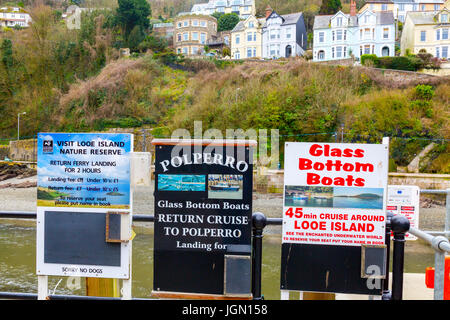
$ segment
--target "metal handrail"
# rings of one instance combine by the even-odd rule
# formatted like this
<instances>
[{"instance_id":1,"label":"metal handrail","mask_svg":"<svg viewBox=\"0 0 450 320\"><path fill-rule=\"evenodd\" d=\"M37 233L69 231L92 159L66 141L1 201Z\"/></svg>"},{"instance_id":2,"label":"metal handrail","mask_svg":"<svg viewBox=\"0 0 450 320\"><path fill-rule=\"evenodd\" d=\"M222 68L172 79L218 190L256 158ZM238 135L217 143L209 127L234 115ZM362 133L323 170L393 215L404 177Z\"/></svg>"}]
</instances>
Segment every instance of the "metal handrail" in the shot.
<instances>
[{"instance_id":1,"label":"metal handrail","mask_svg":"<svg viewBox=\"0 0 450 320\"><path fill-rule=\"evenodd\" d=\"M12 211L0 211L0 218L23 219L36 219L37 215L37 213L33 211L20 212ZM133 222L154 222L155 218L154 215L146 214L133 214L132 218ZM282 218L267 218L267 221L266 225L282 225Z\"/></svg>"},{"instance_id":2,"label":"metal handrail","mask_svg":"<svg viewBox=\"0 0 450 320\"><path fill-rule=\"evenodd\" d=\"M445 270L445 257L446 253L450 253L450 243L447 237L441 236L433 236L425 232L415 228L410 227L409 232L419 238L429 243L435 251L434 276L434 300L444 300Z\"/></svg>"},{"instance_id":3,"label":"metal handrail","mask_svg":"<svg viewBox=\"0 0 450 320\"><path fill-rule=\"evenodd\" d=\"M434 291L434 300L443 300L444 295L445 265L445 255L450 253L450 243L448 238L450 225L450 189L444 190L438 190L422 189L419 193L428 194L446 194L446 219L444 232L432 231L424 231L413 227L409 227L409 233L427 242L435 251L435 268ZM38 213L34 212L0 211L0 218L25 219L36 219ZM258 239L253 239L255 243L262 241L262 232L265 226L270 225L282 225L282 218L268 218L264 217L264 221L262 225L254 229L254 238L256 233L255 230L260 229ZM10 293L0 292L0 298L13 299L35 299L34 294L24 293ZM148 214L133 214L133 222L155 222L155 216ZM59 299L90 299L96 297L69 296L59 295L55 295L48 298ZM259 294L257 297L261 298L260 273L259 269L259 282L255 285ZM262 252L257 257L260 263ZM446 236L439 235L434 236L431 234L442 234Z\"/></svg>"},{"instance_id":4,"label":"metal handrail","mask_svg":"<svg viewBox=\"0 0 450 320\"><path fill-rule=\"evenodd\" d=\"M430 234L419 229L413 228L415 227L410 227L409 231L408 232L413 235L429 243L435 250L439 250L444 251L448 253L450 253L450 244L448 239L444 237L434 236Z\"/></svg>"}]
</instances>

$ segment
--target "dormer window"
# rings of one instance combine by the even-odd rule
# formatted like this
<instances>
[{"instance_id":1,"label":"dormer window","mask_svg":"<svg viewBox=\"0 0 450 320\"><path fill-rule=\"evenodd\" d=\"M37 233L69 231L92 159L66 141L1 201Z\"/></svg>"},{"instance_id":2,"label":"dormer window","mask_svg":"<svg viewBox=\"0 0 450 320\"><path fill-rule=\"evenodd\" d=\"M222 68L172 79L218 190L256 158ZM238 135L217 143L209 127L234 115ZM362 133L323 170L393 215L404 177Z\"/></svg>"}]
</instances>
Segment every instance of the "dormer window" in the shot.
<instances>
[{"instance_id":1,"label":"dormer window","mask_svg":"<svg viewBox=\"0 0 450 320\"><path fill-rule=\"evenodd\" d=\"M252 21L250 21L248 25L249 28L254 28L254 22Z\"/></svg>"},{"instance_id":2,"label":"dormer window","mask_svg":"<svg viewBox=\"0 0 450 320\"><path fill-rule=\"evenodd\" d=\"M338 17L337 20L337 26L342 26L342 19L343 21L342 17Z\"/></svg>"},{"instance_id":3,"label":"dormer window","mask_svg":"<svg viewBox=\"0 0 450 320\"><path fill-rule=\"evenodd\" d=\"M440 18L441 23L447 23L448 21L448 14L446 14L442 13L440 16L441 20Z\"/></svg>"}]
</instances>

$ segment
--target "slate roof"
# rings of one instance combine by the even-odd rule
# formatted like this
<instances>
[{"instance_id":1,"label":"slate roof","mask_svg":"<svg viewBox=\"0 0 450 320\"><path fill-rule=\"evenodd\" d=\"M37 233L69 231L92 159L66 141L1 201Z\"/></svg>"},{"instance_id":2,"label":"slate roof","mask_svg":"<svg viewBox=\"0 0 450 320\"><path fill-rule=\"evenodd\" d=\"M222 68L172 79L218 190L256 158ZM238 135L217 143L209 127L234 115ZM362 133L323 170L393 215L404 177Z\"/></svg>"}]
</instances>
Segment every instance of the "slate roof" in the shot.
<instances>
[{"instance_id":1,"label":"slate roof","mask_svg":"<svg viewBox=\"0 0 450 320\"><path fill-rule=\"evenodd\" d=\"M231 32L235 32L242 31L245 29L245 21L248 19L239 21L237 25L233 28ZM265 23L266 19L264 18L257 18L257 20L260 26L263 26Z\"/></svg>"},{"instance_id":2,"label":"slate roof","mask_svg":"<svg viewBox=\"0 0 450 320\"><path fill-rule=\"evenodd\" d=\"M284 20L285 21L281 24L284 25L295 24L300 18L302 16L302 12L299 12L290 14L282 15L281 16Z\"/></svg>"},{"instance_id":3,"label":"slate roof","mask_svg":"<svg viewBox=\"0 0 450 320\"><path fill-rule=\"evenodd\" d=\"M408 15L413 23L416 24L435 24L434 17L437 14L434 12L427 11L424 11L420 12L408 12Z\"/></svg>"},{"instance_id":4,"label":"slate roof","mask_svg":"<svg viewBox=\"0 0 450 320\"><path fill-rule=\"evenodd\" d=\"M383 11L381 12L376 12L377 18L377 24L381 25L385 25L394 24L394 16L392 11Z\"/></svg>"},{"instance_id":5,"label":"slate roof","mask_svg":"<svg viewBox=\"0 0 450 320\"><path fill-rule=\"evenodd\" d=\"M394 24L394 17L392 11L384 11L380 12L375 12L377 19L377 25L385 25ZM313 29L324 29L329 28L331 19L335 15L319 15L315 17L314 22ZM349 24L350 27L354 26L358 26L358 15L354 16L350 16L348 13L343 15L348 19L350 19Z\"/></svg>"},{"instance_id":6,"label":"slate roof","mask_svg":"<svg viewBox=\"0 0 450 320\"><path fill-rule=\"evenodd\" d=\"M286 25L295 24L299 20L303 13L302 12L298 12L296 13L287 14L283 15L279 15L283 19L282 26ZM265 28L267 27L266 23L266 19L262 18L263 22L263 28ZM274 13L278 15L278 14L274 11L273 10L271 14L269 17Z\"/></svg>"},{"instance_id":7,"label":"slate roof","mask_svg":"<svg viewBox=\"0 0 450 320\"><path fill-rule=\"evenodd\" d=\"M237 22L239 23L237 24L236 25L231 31L232 32L236 32L241 31L245 29L244 22L245 21L240 20L242 21Z\"/></svg>"},{"instance_id":8,"label":"slate roof","mask_svg":"<svg viewBox=\"0 0 450 320\"><path fill-rule=\"evenodd\" d=\"M407 3L412 4L417 3L413 0L393 0L394 3Z\"/></svg>"},{"instance_id":9,"label":"slate roof","mask_svg":"<svg viewBox=\"0 0 450 320\"><path fill-rule=\"evenodd\" d=\"M329 26L331 17L333 17L333 15L316 15L314 19L313 29L319 29L328 28Z\"/></svg>"}]
</instances>

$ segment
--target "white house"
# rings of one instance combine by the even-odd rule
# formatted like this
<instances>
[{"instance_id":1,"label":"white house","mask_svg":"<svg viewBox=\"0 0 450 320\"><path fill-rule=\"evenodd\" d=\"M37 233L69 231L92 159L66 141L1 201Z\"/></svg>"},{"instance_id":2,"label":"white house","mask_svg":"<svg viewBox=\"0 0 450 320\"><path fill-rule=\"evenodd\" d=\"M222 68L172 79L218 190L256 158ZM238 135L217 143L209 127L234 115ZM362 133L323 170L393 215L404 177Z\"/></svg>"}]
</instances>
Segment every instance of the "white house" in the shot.
<instances>
[{"instance_id":1,"label":"white house","mask_svg":"<svg viewBox=\"0 0 450 320\"><path fill-rule=\"evenodd\" d=\"M394 56L395 52L395 28L393 12L389 11L373 12L369 8L356 15L356 4L352 1L350 14L345 14L340 11L334 15L324 15L316 16L314 22L313 61L324 61L351 58L351 55L358 59L364 54L374 54L378 56Z\"/></svg>"},{"instance_id":2,"label":"white house","mask_svg":"<svg viewBox=\"0 0 450 320\"><path fill-rule=\"evenodd\" d=\"M275 11L266 12L266 21L262 29L262 54L263 58L277 58L303 55L307 47L307 36L306 29L302 12L283 15L278 15Z\"/></svg>"},{"instance_id":3,"label":"white house","mask_svg":"<svg viewBox=\"0 0 450 320\"><path fill-rule=\"evenodd\" d=\"M0 7L0 22L1 26L6 27L16 27L14 26L23 27L28 27L32 20L30 16L23 8L17 7Z\"/></svg>"},{"instance_id":4,"label":"white house","mask_svg":"<svg viewBox=\"0 0 450 320\"><path fill-rule=\"evenodd\" d=\"M194 4L191 10L191 14L210 15L215 12L224 13L235 13L240 16L241 19L246 19L251 15L255 15L256 9L255 0L210 0L206 3L202 3Z\"/></svg>"}]
</instances>

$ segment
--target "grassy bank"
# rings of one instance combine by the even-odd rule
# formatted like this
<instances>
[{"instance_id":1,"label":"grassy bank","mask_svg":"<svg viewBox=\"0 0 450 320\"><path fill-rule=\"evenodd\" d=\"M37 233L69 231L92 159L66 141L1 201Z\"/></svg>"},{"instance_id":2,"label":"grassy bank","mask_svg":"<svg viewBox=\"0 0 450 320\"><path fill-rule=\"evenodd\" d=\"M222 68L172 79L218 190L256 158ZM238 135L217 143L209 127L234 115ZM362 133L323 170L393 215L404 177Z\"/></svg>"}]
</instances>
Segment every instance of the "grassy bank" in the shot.
<instances>
[{"instance_id":1,"label":"grassy bank","mask_svg":"<svg viewBox=\"0 0 450 320\"><path fill-rule=\"evenodd\" d=\"M62 96L59 102L58 128L64 130L102 129L112 124L133 125L149 124L157 135L168 135L177 128L186 129L193 133L194 121L201 121L203 131L212 128L217 129L225 135L226 129L279 129L281 147L284 141L334 141L334 133L344 128L344 138L346 142L366 142L379 143L383 136L397 137L392 142L392 168L407 165L430 141L435 141L436 146L423 168L424 172L450 173L448 155L449 119L450 84L445 79L426 84L401 87L396 83L362 68L327 66L308 63L301 59L295 59L283 62L247 62L220 68L209 62L196 63L195 72L175 70L160 63L149 55L140 58L119 60L106 66L98 76L72 85L67 94Z\"/></svg>"}]
</instances>

